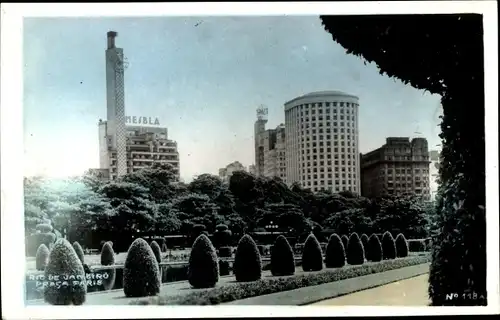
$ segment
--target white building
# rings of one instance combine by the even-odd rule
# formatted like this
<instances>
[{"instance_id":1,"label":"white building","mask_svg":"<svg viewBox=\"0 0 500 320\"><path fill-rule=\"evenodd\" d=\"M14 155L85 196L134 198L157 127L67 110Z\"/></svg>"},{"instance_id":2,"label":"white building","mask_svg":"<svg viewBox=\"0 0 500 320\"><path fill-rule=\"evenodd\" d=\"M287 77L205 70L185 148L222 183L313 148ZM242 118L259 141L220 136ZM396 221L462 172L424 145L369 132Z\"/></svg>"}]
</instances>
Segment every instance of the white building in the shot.
<instances>
[{"instance_id":1,"label":"white building","mask_svg":"<svg viewBox=\"0 0 500 320\"><path fill-rule=\"evenodd\" d=\"M320 91L303 95L285 103L286 156L286 182L290 185L295 182L299 182L302 186L316 192L322 190L330 190L334 192L348 190L360 194L360 171L358 117L359 100L356 96L337 91Z\"/></svg>"},{"instance_id":2,"label":"white building","mask_svg":"<svg viewBox=\"0 0 500 320\"><path fill-rule=\"evenodd\" d=\"M143 125L159 125L159 120L146 117L125 117L124 77L124 71L127 65L126 60L123 54L123 49L115 47L116 32L111 31L107 33L108 47L106 51L106 77L107 99L107 121L100 120L98 125L99 139L100 169L95 172L104 177L115 178L151 165L156 162L172 164L178 177L180 172L179 155L176 142L168 139L167 128L151 127ZM130 123L140 125L126 125Z\"/></svg>"},{"instance_id":3,"label":"white building","mask_svg":"<svg viewBox=\"0 0 500 320\"><path fill-rule=\"evenodd\" d=\"M224 168L219 169L219 176L224 183L229 183L229 181L232 175L235 171L247 171L245 167L238 161L229 164Z\"/></svg>"}]
</instances>

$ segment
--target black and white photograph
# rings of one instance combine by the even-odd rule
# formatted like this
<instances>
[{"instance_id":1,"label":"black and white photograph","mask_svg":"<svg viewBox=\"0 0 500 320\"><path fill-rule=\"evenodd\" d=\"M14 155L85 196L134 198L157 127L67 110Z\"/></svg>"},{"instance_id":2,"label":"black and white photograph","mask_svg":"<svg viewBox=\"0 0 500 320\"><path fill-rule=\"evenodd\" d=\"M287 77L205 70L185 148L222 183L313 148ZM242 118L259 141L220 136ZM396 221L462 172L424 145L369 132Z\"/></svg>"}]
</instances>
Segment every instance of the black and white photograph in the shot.
<instances>
[{"instance_id":1,"label":"black and white photograph","mask_svg":"<svg viewBox=\"0 0 500 320\"><path fill-rule=\"evenodd\" d=\"M185 306L233 307L232 315L245 315L250 305L255 316L266 316L270 307L307 307L288 310L292 316L328 315L355 307L384 307L388 316L408 307L421 308L421 313L499 313L498 178L498 90L497 7L496 1L378 2L299 3L210 3L158 4L2 4L1 176L2 184L2 289L17 287L9 299L21 299L16 303L1 299L6 319L23 318L30 314L46 317L82 317L86 307L114 307L116 318L128 315L123 306ZM143 317L162 316L161 308L157 311L130 313Z\"/></svg>"}]
</instances>

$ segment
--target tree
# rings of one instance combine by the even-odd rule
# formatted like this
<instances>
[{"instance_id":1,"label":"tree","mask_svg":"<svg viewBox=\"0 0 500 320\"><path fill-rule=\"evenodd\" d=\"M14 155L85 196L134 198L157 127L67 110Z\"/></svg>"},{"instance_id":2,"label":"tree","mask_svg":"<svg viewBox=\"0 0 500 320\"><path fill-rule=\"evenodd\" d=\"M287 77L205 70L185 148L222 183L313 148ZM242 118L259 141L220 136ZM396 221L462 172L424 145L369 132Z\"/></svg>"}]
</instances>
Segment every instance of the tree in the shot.
<instances>
[{"instance_id":1,"label":"tree","mask_svg":"<svg viewBox=\"0 0 500 320\"><path fill-rule=\"evenodd\" d=\"M59 239L55 244L49 256L49 262L46 267L44 275L45 279L54 279L54 285L49 285L44 288L44 300L51 305L81 305L85 302L87 289L84 269L82 264L71 244L65 239Z\"/></svg>"},{"instance_id":2,"label":"tree","mask_svg":"<svg viewBox=\"0 0 500 320\"><path fill-rule=\"evenodd\" d=\"M408 249L408 244L406 239L404 235L400 233L400 234L397 235L395 240L396 250L397 257L407 257L408 255L409 250Z\"/></svg>"},{"instance_id":3,"label":"tree","mask_svg":"<svg viewBox=\"0 0 500 320\"><path fill-rule=\"evenodd\" d=\"M82 264L83 266L85 263L84 258L84 254L83 250L81 246L78 242L75 241L73 244L73 247L76 253Z\"/></svg>"},{"instance_id":4,"label":"tree","mask_svg":"<svg viewBox=\"0 0 500 320\"><path fill-rule=\"evenodd\" d=\"M351 265L360 265L364 263L365 259L365 254L363 246L361 241L357 233L352 233L349 239L346 257L347 255L347 263Z\"/></svg>"},{"instance_id":5,"label":"tree","mask_svg":"<svg viewBox=\"0 0 500 320\"><path fill-rule=\"evenodd\" d=\"M208 231L212 233L215 229L215 226L224 222L224 218L218 214L218 207L212 202L208 196L194 193L190 193L190 194L178 197L172 202L172 208L178 212L179 219L185 223L189 221L191 227L188 226L184 227L184 232L188 231L194 224L201 224L205 225Z\"/></svg>"},{"instance_id":6,"label":"tree","mask_svg":"<svg viewBox=\"0 0 500 320\"><path fill-rule=\"evenodd\" d=\"M302 267L305 272L312 271L319 271L323 269L323 257L321 247L316 237L311 233L306 240L304 245L302 257Z\"/></svg>"},{"instance_id":7,"label":"tree","mask_svg":"<svg viewBox=\"0 0 500 320\"><path fill-rule=\"evenodd\" d=\"M105 266L114 265L115 263L115 253L112 247L112 244L108 241L109 242L105 242L101 250L101 265ZM108 269L105 271L108 275L107 279L103 279L103 286L105 290L110 290L114 287L116 276L116 269Z\"/></svg>"},{"instance_id":8,"label":"tree","mask_svg":"<svg viewBox=\"0 0 500 320\"><path fill-rule=\"evenodd\" d=\"M212 175L208 174L202 174L195 179L190 183L188 188L190 192L202 195L206 195L218 208L219 214L223 216L228 216L234 213L235 204L233 196L229 190L228 186L222 182L222 180L217 176Z\"/></svg>"},{"instance_id":9,"label":"tree","mask_svg":"<svg viewBox=\"0 0 500 320\"><path fill-rule=\"evenodd\" d=\"M377 262L381 261L383 257L383 254L382 245L377 235L376 234L372 234L369 239L368 244L366 251L366 257L368 261Z\"/></svg>"},{"instance_id":10,"label":"tree","mask_svg":"<svg viewBox=\"0 0 500 320\"><path fill-rule=\"evenodd\" d=\"M347 53L351 53L362 57L369 62L375 62L382 73L400 79L405 83L441 96L443 111L441 130L442 143L439 192L443 199L439 204L437 224L442 231L434 236L431 269L429 279L429 293L433 306L452 305L486 305L486 262L485 181L484 111L484 57L482 16L478 14L431 15L321 16L322 23L335 41L347 49ZM478 295L478 299L445 300L448 292L473 292ZM470 113L470 105L477 106L476 112ZM455 263L449 263L455 257L462 257ZM479 236L469 238L472 233Z\"/></svg>"},{"instance_id":11,"label":"tree","mask_svg":"<svg viewBox=\"0 0 500 320\"><path fill-rule=\"evenodd\" d=\"M159 245L156 241L152 241L150 245L151 248L154 254L156 259L159 264L161 263L161 250Z\"/></svg>"},{"instance_id":12,"label":"tree","mask_svg":"<svg viewBox=\"0 0 500 320\"><path fill-rule=\"evenodd\" d=\"M369 231L371 228L371 223L369 218L365 217L364 209L357 208L347 209L333 214L321 224L328 229L336 230L334 231L338 234L349 234L353 232L357 232L362 233Z\"/></svg>"},{"instance_id":13,"label":"tree","mask_svg":"<svg viewBox=\"0 0 500 320\"><path fill-rule=\"evenodd\" d=\"M157 295L160 291L160 271L158 263L152 250L148 243L143 238L137 238L131 245L128 251L124 265L123 274L123 289L126 297L144 297Z\"/></svg>"},{"instance_id":14,"label":"tree","mask_svg":"<svg viewBox=\"0 0 500 320\"><path fill-rule=\"evenodd\" d=\"M287 276L295 274L295 265L294 254L292 248L286 238L282 235L277 237L271 252L271 274L274 276Z\"/></svg>"},{"instance_id":15,"label":"tree","mask_svg":"<svg viewBox=\"0 0 500 320\"><path fill-rule=\"evenodd\" d=\"M345 265L346 259L345 249L342 242L341 238L336 234L332 234L330 237L326 248L325 261L326 268L340 268Z\"/></svg>"},{"instance_id":16,"label":"tree","mask_svg":"<svg viewBox=\"0 0 500 320\"><path fill-rule=\"evenodd\" d=\"M261 256L255 242L250 235L247 234L242 237L239 242L236 250L235 259L233 267L233 271L237 282L245 282L256 281L260 279L262 275L262 267Z\"/></svg>"},{"instance_id":17,"label":"tree","mask_svg":"<svg viewBox=\"0 0 500 320\"><path fill-rule=\"evenodd\" d=\"M395 242L393 237L391 233L387 231L383 234L382 239L382 246L383 258L384 260L395 259L397 255Z\"/></svg>"},{"instance_id":18,"label":"tree","mask_svg":"<svg viewBox=\"0 0 500 320\"><path fill-rule=\"evenodd\" d=\"M196 238L193 244L189 260L188 278L190 285L194 288L210 288L215 286L219 279L219 266L216 251L208 237L203 234Z\"/></svg>"},{"instance_id":19,"label":"tree","mask_svg":"<svg viewBox=\"0 0 500 320\"><path fill-rule=\"evenodd\" d=\"M41 244L38 249L36 255L36 270L40 271L44 270L48 263L49 255L50 254L49 250L45 244Z\"/></svg>"}]
</instances>

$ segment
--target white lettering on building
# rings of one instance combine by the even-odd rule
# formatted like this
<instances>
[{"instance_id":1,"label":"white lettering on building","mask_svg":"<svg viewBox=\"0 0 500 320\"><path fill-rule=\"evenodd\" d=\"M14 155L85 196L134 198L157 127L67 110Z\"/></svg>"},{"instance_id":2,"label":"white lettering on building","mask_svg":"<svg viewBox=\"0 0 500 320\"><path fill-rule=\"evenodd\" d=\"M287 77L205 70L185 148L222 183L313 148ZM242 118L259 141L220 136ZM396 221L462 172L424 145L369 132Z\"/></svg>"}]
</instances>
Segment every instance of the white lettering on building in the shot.
<instances>
[{"instance_id":1,"label":"white lettering on building","mask_svg":"<svg viewBox=\"0 0 500 320\"><path fill-rule=\"evenodd\" d=\"M154 117L134 116L126 116L126 124L133 124L152 125L159 126L160 124L159 119Z\"/></svg>"}]
</instances>

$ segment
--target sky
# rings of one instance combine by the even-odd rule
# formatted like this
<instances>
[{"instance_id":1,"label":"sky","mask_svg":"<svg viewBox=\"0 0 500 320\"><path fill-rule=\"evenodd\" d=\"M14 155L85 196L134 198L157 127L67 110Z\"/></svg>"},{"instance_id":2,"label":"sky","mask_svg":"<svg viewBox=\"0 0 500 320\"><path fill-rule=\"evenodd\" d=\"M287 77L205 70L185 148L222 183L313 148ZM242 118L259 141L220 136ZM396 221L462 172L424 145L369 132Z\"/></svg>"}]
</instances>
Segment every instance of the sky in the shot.
<instances>
[{"instance_id":1,"label":"sky","mask_svg":"<svg viewBox=\"0 0 500 320\"><path fill-rule=\"evenodd\" d=\"M81 174L89 168L99 168L98 135L97 121L106 119L105 67L106 33L111 30L119 32L115 46L123 48L130 65L125 74L125 100L126 114L159 118L160 126L168 128L169 138L177 141L180 157L181 178L188 183L194 176L204 173L218 174L218 169L237 160L246 166L254 163L253 130L257 107L262 104L269 108L268 128L273 128L284 122L284 102L306 93L325 90L338 90L359 96L360 152L368 152L383 145L387 136L428 138L430 149L439 149L440 97L404 84L400 81L380 74L375 64L365 64L361 58L348 54L323 28L318 16L264 16L260 17L161 17L139 18L24 18L24 167L26 176L39 175L61 177Z\"/></svg>"}]
</instances>

